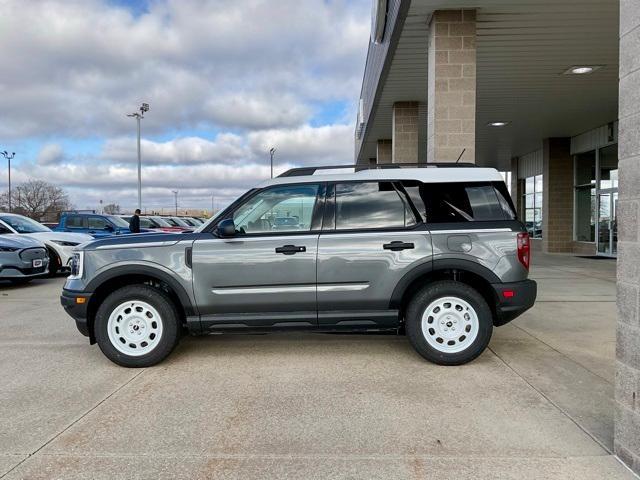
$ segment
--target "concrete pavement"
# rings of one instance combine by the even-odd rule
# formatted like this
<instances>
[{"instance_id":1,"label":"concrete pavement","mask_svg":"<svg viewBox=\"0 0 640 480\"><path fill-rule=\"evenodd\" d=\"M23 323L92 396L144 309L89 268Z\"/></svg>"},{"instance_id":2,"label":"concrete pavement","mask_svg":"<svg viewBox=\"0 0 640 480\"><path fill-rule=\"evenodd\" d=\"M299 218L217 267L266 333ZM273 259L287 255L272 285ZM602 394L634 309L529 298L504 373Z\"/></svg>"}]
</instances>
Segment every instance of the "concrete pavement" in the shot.
<instances>
[{"instance_id":1,"label":"concrete pavement","mask_svg":"<svg viewBox=\"0 0 640 480\"><path fill-rule=\"evenodd\" d=\"M537 254L531 276L540 282L540 299L536 307L512 324L496 329L489 350L473 363L462 367L440 367L421 360L402 336L297 334L187 338L167 361L153 369L129 370L115 366L76 332L73 321L64 314L56 299L63 279L43 280L22 288L0 287L0 478L95 478L312 478L573 479L629 479L635 477L611 455L613 424L613 384L615 336L615 262L606 260L589 260Z\"/></svg>"}]
</instances>

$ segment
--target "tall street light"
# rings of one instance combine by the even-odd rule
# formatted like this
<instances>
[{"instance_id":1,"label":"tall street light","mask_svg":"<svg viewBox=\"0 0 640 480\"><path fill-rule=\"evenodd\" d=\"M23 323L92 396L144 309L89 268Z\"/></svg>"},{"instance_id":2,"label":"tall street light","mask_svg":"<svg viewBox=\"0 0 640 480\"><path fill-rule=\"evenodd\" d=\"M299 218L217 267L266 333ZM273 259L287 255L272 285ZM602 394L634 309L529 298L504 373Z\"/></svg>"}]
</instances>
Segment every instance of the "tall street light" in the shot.
<instances>
[{"instance_id":1,"label":"tall street light","mask_svg":"<svg viewBox=\"0 0 640 480\"><path fill-rule=\"evenodd\" d=\"M277 148L273 147L269 150L270 158L271 176L272 179L273 177L273 160L276 149Z\"/></svg>"},{"instance_id":2,"label":"tall street light","mask_svg":"<svg viewBox=\"0 0 640 480\"><path fill-rule=\"evenodd\" d=\"M143 103L139 109L140 112L135 112L126 116L131 117L135 117L137 121L137 145L138 167L138 208L142 210L141 191L141 131L140 120L144 117L144 113L149 110L149 103Z\"/></svg>"},{"instance_id":3,"label":"tall street light","mask_svg":"<svg viewBox=\"0 0 640 480\"><path fill-rule=\"evenodd\" d=\"M9 212L10 214L12 210L11 199L11 161L15 156L15 152L12 152L10 155L7 151L3 151L2 154L7 160L8 162L8 206Z\"/></svg>"},{"instance_id":4,"label":"tall street light","mask_svg":"<svg viewBox=\"0 0 640 480\"><path fill-rule=\"evenodd\" d=\"M178 216L178 190L172 190L173 195L174 193L175 199L175 215Z\"/></svg>"}]
</instances>

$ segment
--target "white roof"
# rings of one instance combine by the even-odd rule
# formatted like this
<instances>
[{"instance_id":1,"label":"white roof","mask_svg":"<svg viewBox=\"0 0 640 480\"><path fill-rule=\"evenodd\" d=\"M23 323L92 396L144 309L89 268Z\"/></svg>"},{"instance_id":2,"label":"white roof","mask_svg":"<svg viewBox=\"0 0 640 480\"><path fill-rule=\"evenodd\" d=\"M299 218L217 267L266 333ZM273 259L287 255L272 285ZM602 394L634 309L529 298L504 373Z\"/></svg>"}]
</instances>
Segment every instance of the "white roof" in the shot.
<instances>
[{"instance_id":1,"label":"white roof","mask_svg":"<svg viewBox=\"0 0 640 480\"><path fill-rule=\"evenodd\" d=\"M471 182L504 181L502 176L495 168L459 167L426 167L424 168L401 168L367 169L349 173L326 173L336 170L318 170L312 175L277 177L261 183L258 188L274 185L296 183L312 183L330 181L375 180L416 180L426 183Z\"/></svg>"}]
</instances>

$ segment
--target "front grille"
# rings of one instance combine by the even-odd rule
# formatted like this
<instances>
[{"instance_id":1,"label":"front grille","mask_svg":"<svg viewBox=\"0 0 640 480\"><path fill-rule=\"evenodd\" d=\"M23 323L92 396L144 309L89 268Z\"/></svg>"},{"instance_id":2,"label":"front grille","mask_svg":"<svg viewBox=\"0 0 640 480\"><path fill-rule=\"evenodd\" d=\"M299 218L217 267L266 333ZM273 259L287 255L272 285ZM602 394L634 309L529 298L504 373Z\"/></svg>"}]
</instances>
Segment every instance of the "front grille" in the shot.
<instances>
[{"instance_id":1,"label":"front grille","mask_svg":"<svg viewBox=\"0 0 640 480\"><path fill-rule=\"evenodd\" d=\"M43 273L46 271L46 265L41 267L35 268L24 268L18 269L22 274L27 275L33 275Z\"/></svg>"},{"instance_id":2,"label":"front grille","mask_svg":"<svg viewBox=\"0 0 640 480\"><path fill-rule=\"evenodd\" d=\"M46 249L42 248L30 248L20 251L20 258L25 261L31 261L35 259L43 259L47 256Z\"/></svg>"}]
</instances>

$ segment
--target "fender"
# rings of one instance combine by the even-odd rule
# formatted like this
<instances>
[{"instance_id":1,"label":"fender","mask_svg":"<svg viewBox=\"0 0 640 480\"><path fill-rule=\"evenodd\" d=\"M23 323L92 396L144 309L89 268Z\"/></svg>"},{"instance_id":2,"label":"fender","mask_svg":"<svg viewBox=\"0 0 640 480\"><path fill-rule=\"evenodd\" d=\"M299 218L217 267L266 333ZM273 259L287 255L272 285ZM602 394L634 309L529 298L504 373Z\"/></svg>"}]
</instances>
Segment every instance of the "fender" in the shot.
<instances>
[{"instance_id":1,"label":"fender","mask_svg":"<svg viewBox=\"0 0 640 480\"><path fill-rule=\"evenodd\" d=\"M186 316L191 316L198 315L187 292L181 284L170 274L157 267L141 264L134 264L132 265L123 265L111 268L102 272L92 279L86 287L87 292L93 292L105 282L112 279L120 276L135 275L147 275L156 278L170 286L172 290L176 293L185 311Z\"/></svg>"},{"instance_id":2,"label":"fender","mask_svg":"<svg viewBox=\"0 0 640 480\"><path fill-rule=\"evenodd\" d=\"M395 287L390 300L390 308L399 308L404 294L408 287L418 278L424 275L437 271L454 269L471 272L486 280L488 284L502 283L500 279L496 274L486 267L476 262L468 260L455 258L441 258L417 266L403 276Z\"/></svg>"}]
</instances>

